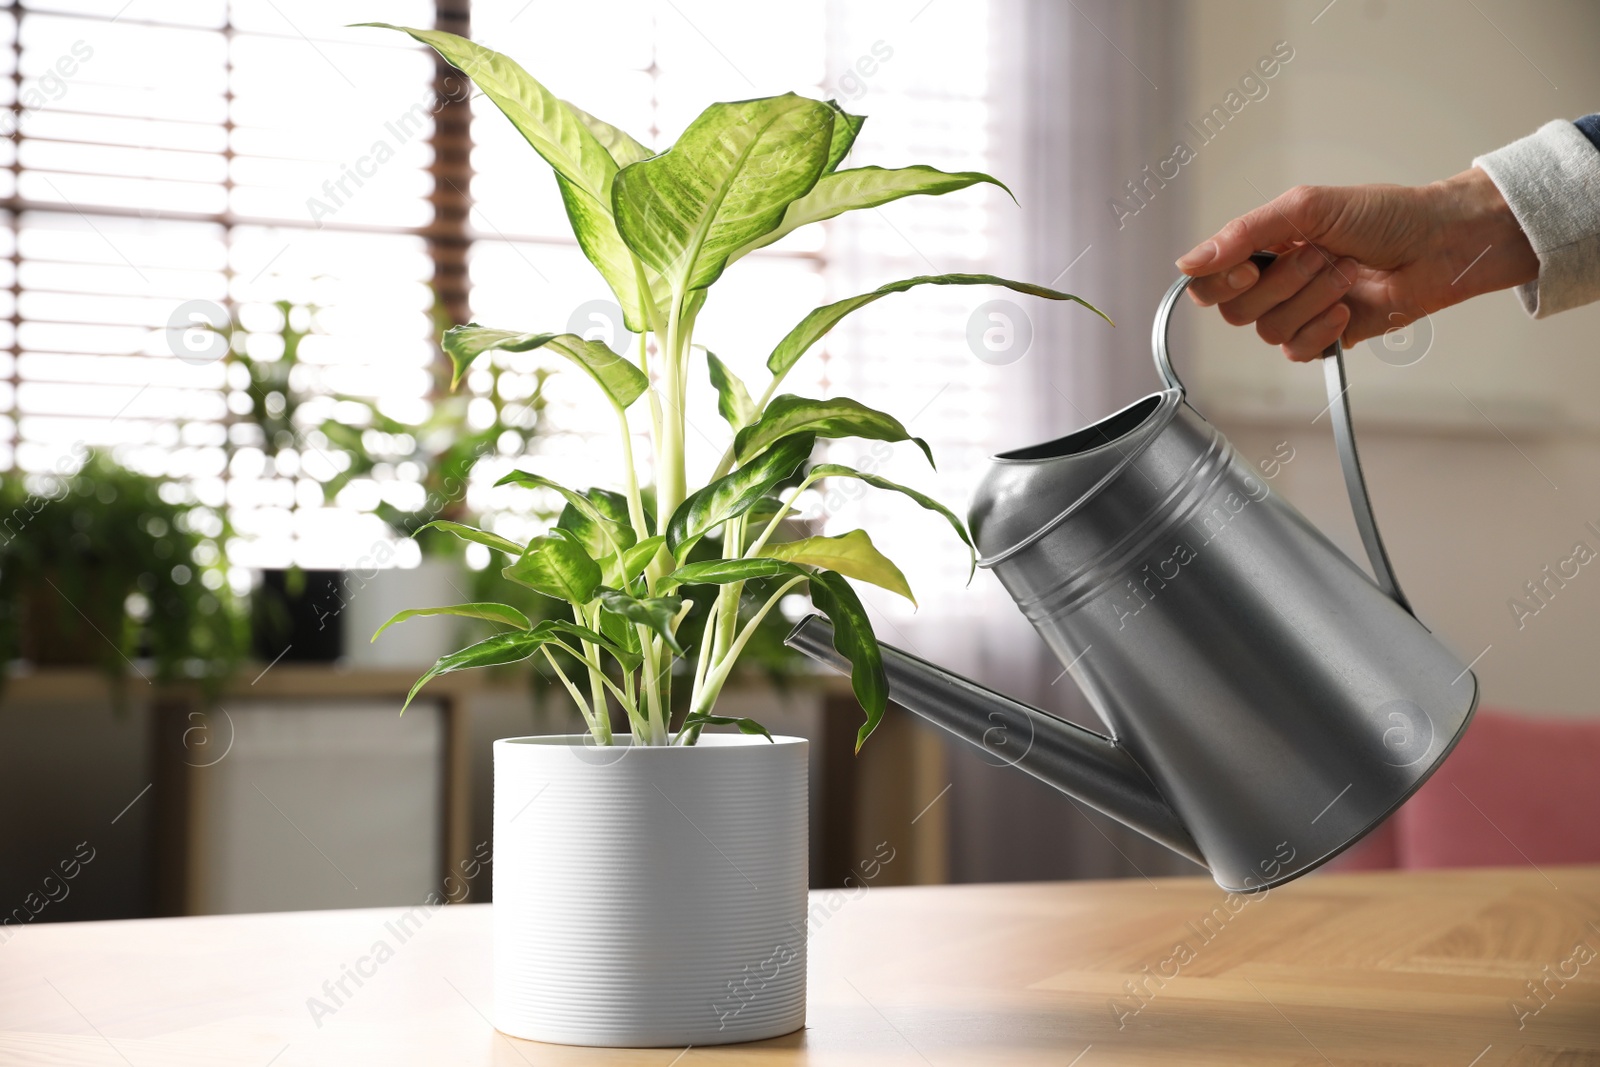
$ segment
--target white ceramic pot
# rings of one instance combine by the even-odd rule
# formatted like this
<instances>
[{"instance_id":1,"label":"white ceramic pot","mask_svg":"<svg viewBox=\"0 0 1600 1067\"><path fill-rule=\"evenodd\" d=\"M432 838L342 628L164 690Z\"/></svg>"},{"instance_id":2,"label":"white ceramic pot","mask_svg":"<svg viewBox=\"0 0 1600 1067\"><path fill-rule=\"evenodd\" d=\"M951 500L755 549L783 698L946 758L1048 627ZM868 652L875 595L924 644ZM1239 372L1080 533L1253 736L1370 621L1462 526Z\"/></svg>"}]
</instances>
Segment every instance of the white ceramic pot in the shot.
<instances>
[{"instance_id":1,"label":"white ceramic pot","mask_svg":"<svg viewBox=\"0 0 1600 1067\"><path fill-rule=\"evenodd\" d=\"M706 733L691 747L597 746L585 735L510 738L495 741L493 883L495 1026L513 1036L550 1042L602 1046L701 1046L762 1039L792 1032L804 1025L808 856L807 741Z\"/></svg>"},{"instance_id":2,"label":"white ceramic pot","mask_svg":"<svg viewBox=\"0 0 1600 1067\"><path fill-rule=\"evenodd\" d=\"M444 605L472 599L463 593L469 580L463 567L453 559L424 558L415 567L347 571L342 584L345 664L362 668L415 668L428 666L440 657L461 647L461 619L445 616L414 618L385 632L376 642L371 640L378 627L400 611L422 605Z\"/></svg>"}]
</instances>

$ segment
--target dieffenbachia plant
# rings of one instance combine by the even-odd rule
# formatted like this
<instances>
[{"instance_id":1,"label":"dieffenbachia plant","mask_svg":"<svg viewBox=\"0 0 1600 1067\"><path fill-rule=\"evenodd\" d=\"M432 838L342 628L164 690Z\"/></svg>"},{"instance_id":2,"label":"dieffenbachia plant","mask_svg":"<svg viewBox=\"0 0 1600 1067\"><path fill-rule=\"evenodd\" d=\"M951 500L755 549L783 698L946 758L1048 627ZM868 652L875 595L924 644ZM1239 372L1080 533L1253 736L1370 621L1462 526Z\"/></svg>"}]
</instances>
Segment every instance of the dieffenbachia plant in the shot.
<instances>
[{"instance_id":1,"label":"dieffenbachia plant","mask_svg":"<svg viewBox=\"0 0 1600 1067\"><path fill-rule=\"evenodd\" d=\"M778 392L785 378L811 347L847 314L886 296L923 285L990 285L1049 299L1086 302L1053 289L982 274L942 274L904 279L813 310L781 340L765 362L771 377L757 399L725 364L692 341L709 289L733 262L803 226L912 195L938 195L997 180L981 172L947 173L925 166L840 168L864 122L836 105L792 94L709 106L668 150L655 154L628 134L561 100L505 55L445 32L400 28L468 75L551 167L578 245L609 286L639 344L636 362L577 335L458 325L443 337L457 379L484 352L552 351L591 378L613 410L622 444L621 489L570 489L534 472L516 471L501 481L558 493L566 504L553 528L525 544L452 522L432 524L505 556L504 576L570 606L571 619L531 620L509 605L477 603L403 611L385 626L416 615L451 614L489 620L505 630L437 661L411 692L447 672L544 656L574 700L597 743L612 744L611 705L625 712L634 744L692 743L706 724L765 734L758 723L714 715L717 698L751 636L781 599L803 588L834 626L836 646L852 665L852 687L866 713L858 748L885 713L887 687L879 646L850 578L911 598L905 577L863 531L786 540L777 537L798 495L821 479L853 479L900 494L943 517L972 550L963 522L941 503L890 480L834 462L807 466L818 439L859 438L927 446L890 415L845 398L819 400ZM734 438L706 481L690 484L685 463L685 390L698 351ZM653 514L637 477L627 411L642 399L648 407L654 458ZM691 605L680 593L686 587L717 589L696 648L684 648L678 631ZM675 662L691 658L689 707L674 734L669 723ZM706 537L720 543L720 557L690 562L689 553ZM741 618L745 583L759 583L763 601ZM560 664L577 664L575 682Z\"/></svg>"}]
</instances>

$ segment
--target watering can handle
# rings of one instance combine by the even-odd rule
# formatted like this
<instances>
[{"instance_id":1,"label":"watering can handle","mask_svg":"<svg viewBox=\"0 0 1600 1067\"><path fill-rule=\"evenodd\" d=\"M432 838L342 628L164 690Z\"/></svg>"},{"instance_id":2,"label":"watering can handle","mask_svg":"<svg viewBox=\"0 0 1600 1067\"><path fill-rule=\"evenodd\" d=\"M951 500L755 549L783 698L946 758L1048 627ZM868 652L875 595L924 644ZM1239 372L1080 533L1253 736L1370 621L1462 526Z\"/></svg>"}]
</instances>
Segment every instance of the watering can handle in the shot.
<instances>
[{"instance_id":1,"label":"watering can handle","mask_svg":"<svg viewBox=\"0 0 1600 1067\"><path fill-rule=\"evenodd\" d=\"M1323 366L1329 403L1327 408L1354 517L1377 583L1383 591L1410 614L1415 614L1399 585L1377 527L1355 443L1352 419L1347 397L1349 386L1345 373L1342 344L1337 339L1323 354ZM1183 275L1169 289L1159 305L1153 327L1152 344L1157 369L1166 387L1185 393L1185 388L1173 369L1169 351L1169 321L1176 302L1193 279ZM1263 270L1275 260L1276 254L1259 251L1250 257Z\"/></svg>"}]
</instances>

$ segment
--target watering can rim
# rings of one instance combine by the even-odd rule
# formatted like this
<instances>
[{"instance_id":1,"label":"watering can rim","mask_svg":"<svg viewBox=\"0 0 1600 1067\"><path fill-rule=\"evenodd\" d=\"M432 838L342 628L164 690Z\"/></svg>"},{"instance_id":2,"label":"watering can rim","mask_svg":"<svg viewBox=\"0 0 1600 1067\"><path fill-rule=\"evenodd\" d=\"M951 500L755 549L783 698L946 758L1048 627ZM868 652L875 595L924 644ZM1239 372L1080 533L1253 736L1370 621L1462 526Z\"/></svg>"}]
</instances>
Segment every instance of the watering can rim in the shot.
<instances>
[{"instance_id":1,"label":"watering can rim","mask_svg":"<svg viewBox=\"0 0 1600 1067\"><path fill-rule=\"evenodd\" d=\"M1152 426L1158 418L1169 417L1179 403L1186 399L1184 389L1179 387L1158 390L1135 401L1089 425L1037 444L1022 446L991 454L989 458L992 463L1022 465L1052 462L1067 458L1092 455L1114 447L1129 435ZM1100 445L1079 451L1034 457L1018 455L1019 453L1049 449L1061 442L1112 421L1155 399L1159 403L1133 427ZM1146 445L1142 442L1135 447L1142 449Z\"/></svg>"},{"instance_id":2,"label":"watering can rim","mask_svg":"<svg viewBox=\"0 0 1600 1067\"><path fill-rule=\"evenodd\" d=\"M1179 386L1151 393L1090 425L1037 445L1026 446L991 455L990 463L1015 466L1038 465L1100 454L1109 449L1116 449L1123 454L1115 465L1062 510L1016 542L993 554L977 559L977 566L989 569L1026 549L1085 507L1119 477L1154 441L1162 430L1174 417L1186 398L1184 389ZM1021 457L1013 454L1046 448L1116 419L1153 399L1157 399L1157 405L1132 428L1100 445L1082 451L1034 457ZM1120 443L1136 433L1141 437L1130 446L1119 447Z\"/></svg>"}]
</instances>

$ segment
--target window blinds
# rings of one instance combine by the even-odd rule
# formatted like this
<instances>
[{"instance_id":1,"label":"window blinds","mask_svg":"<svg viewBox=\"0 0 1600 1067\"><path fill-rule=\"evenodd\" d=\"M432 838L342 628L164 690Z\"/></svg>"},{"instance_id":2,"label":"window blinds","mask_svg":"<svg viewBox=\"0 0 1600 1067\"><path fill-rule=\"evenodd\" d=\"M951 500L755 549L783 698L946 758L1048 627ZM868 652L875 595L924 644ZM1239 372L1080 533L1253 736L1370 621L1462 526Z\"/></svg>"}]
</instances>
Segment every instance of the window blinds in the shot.
<instances>
[{"instance_id":1,"label":"window blinds","mask_svg":"<svg viewBox=\"0 0 1600 1067\"><path fill-rule=\"evenodd\" d=\"M240 566L348 566L389 534L370 512L379 500L416 507L413 472L389 469L326 500L327 455L313 426L339 414L338 395L371 398L396 418L418 418L428 409L433 252L441 238L432 203L433 56L398 35L342 27L367 18L431 26L432 3L386 0L381 13L353 0L45 1L0 14L13 134L0 151L0 461L36 472L83 447L116 447L126 463L169 478L237 530L232 556ZM870 119L848 165L925 163L950 170L991 169L988 3L857 5L821 0L766 7L731 2L611 0L568 6L478 3L472 12L473 37L516 58L560 95L663 148L707 102L795 90L833 98ZM989 293L944 288L889 298L845 323L789 379L796 392L851 395L897 414L935 445L939 472L912 451L844 441L832 456L932 490L959 510L1002 413L966 340L970 315ZM914 198L797 234L735 265L704 312L700 339L757 387L772 345L812 307L905 275L986 269L1004 194L979 188L941 198ZM464 239L471 317L488 325L617 335L607 290L571 240L552 178L495 107L475 98ZM209 357L216 308L239 319L252 357L273 360L279 344L278 300L319 308L291 384L306 395L294 441L274 455L241 420L241 370ZM960 593L965 551L905 502L824 490L805 504L834 531L870 522L883 548L903 565L927 610ZM616 469L611 429L578 375L552 376L537 460L545 474L575 484L605 484ZM728 439L705 382L695 382L688 459L708 469ZM509 356L501 390L530 389L539 358ZM468 506L489 511L507 502L487 487L499 468L491 460L469 493ZM468 378L469 396L490 388L482 375Z\"/></svg>"}]
</instances>

